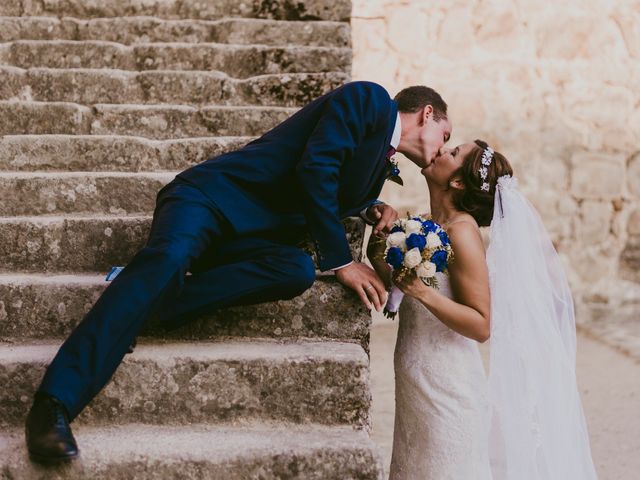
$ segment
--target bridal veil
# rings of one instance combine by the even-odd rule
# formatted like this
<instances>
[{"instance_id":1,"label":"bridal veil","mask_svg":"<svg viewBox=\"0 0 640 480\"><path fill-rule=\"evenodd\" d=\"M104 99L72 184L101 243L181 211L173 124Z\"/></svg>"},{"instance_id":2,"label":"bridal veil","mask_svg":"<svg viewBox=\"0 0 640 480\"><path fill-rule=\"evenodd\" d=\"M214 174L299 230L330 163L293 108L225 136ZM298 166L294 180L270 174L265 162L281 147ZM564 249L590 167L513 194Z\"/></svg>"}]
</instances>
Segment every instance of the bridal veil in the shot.
<instances>
[{"instance_id":1,"label":"bridal veil","mask_svg":"<svg viewBox=\"0 0 640 480\"><path fill-rule=\"evenodd\" d=\"M493 219L491 225L491 242L487 253L492 301L489 389L492 410L491 415L490 454L494 480L591 480L597 478L591 455L587 428L577 385L575 368L576 352L575 318L572 297L560 259L536 211L520 192L515 178L504 176L498 180Z\"/></svg>"}]
</instances>

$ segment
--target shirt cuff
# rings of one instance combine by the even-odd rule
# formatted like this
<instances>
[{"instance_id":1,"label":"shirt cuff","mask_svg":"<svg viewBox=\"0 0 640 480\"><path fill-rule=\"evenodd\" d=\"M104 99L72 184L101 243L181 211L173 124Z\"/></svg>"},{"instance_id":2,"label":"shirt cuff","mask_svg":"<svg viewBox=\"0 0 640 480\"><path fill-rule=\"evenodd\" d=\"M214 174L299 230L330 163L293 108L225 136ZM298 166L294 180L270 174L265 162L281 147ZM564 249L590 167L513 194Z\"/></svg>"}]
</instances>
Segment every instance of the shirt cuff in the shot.
<instances>
[{"instance_id":1,"label":"shirt cuff","mask_svg":"<svg viewBox=\"0 0 640 480\"><path fill-rule=\"evenodd\" d=\"M377 200L362 210L361 210L359 214L362 219L368 224L371 225L375 225L376 221L371 219L367 214L367 210L371 207L375 205L382 204L384 204L384 202Z\"/></svg>"},{"instance_id":2,"label":"shirt cuff","mask_svg":"<svg viewBox=\"0 0 640 480\"><path fill-rule=\"evenodd\" d=\"M352 261L348 263L338 267L331 269L333 272L337 272L336 271L346 267L354 263L354 261Z\"/></svg>"}]
</instances>

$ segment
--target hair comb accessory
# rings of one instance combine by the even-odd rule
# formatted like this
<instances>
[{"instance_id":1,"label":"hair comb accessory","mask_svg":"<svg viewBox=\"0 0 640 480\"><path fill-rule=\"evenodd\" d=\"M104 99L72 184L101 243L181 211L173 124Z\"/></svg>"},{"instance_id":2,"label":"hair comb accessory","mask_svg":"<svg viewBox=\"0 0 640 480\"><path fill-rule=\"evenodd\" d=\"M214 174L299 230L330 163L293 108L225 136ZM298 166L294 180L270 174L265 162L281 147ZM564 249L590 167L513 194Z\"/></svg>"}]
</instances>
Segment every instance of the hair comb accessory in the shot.
<instances>
[{"instance_id":1,"label":"hair comb accessory","mask_svg":"<svg viewBox=\"0 0 640 480\"><path fill-rule=\"evenodd\" d=\"M490 184L486 181L488 174L488 168L492 161L494 153L493 149L487 146L483 151L482 156L482 167L478 170L482 181L481 190L489 192L490 188Z\"/></svg>"}]
</instances>

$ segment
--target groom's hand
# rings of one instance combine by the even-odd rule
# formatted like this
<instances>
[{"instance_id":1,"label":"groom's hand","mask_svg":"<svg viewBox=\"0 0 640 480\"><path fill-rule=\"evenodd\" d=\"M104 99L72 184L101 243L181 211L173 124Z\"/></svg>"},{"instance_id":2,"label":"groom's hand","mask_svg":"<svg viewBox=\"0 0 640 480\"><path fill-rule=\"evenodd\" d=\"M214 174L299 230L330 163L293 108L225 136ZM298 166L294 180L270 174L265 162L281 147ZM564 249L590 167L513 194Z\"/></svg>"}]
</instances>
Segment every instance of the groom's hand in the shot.
<instances>
[{"instance_id":1,"label":"groom's hand","mask_svg":"<svg viewBox=\"0 0 640 480\"><path fill-rule=\"evenodd\" d=\"M382 281L373 269L362 263L354 262L347 266L336 270L335 274L339 282L355 291L359 296L367 308L371 309L373 304L377 311L381 311L386 301L386 291Z\"/></svg>"},{"instance_id":2,"label":"groom's hand","mask_svg":"<svg viewBox=\"0 0 640 480\"><path fill-rule=\"evenodd\" d=\"M373 220L376 222L373 228L373 234L378 235L381 233L388 233L397 219L398 218L398 214L396 210L387 204L376 204L368 208L366 213L368 218Z\"/></svg>"}]
</instances>

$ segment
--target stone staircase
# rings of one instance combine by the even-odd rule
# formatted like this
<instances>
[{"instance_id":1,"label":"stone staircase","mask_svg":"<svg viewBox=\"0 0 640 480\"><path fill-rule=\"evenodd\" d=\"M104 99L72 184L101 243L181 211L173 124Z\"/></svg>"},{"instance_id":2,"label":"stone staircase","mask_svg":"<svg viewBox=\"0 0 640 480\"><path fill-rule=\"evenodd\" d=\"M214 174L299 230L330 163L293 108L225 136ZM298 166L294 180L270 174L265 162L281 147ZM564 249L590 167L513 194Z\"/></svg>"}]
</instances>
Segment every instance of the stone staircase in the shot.
<instances>
[{"instance_id":1,"label":"stone staircase","mask_svg":"<svg viewBox=\"0 0 640 480\"><path fill-rule=\"evenodd\" d=\"M212 156L240 146L285 119L305 103L350 79L350 1L291 0L3 0L0 4L0 259L0 443L0 479L89 479L176 478L245 479L379 479L382 474L380 459L368 433L370 402L368 343L370 317L353 294L322 274L310 290L293 300L226 309L169 334L148 328L110 383L73 424L81 449L81 458L69 465L48 469L29 463L24 445L23 424L33 393L56 349L105 288L104 273L113 265L123 265L142 246L148 231L156 192L180 170ZM361 253L364 225L355 218L344 222L356 257Z\"/></svg>"}]
</instances>

